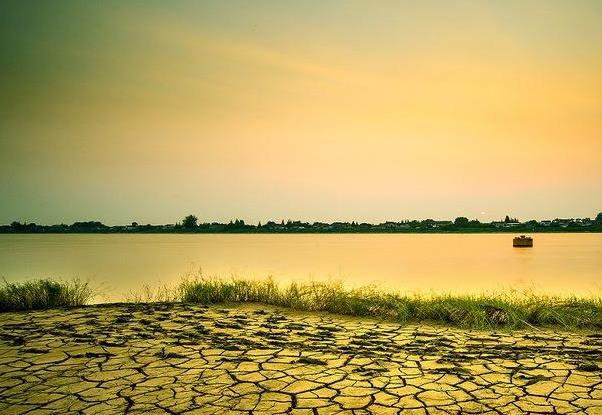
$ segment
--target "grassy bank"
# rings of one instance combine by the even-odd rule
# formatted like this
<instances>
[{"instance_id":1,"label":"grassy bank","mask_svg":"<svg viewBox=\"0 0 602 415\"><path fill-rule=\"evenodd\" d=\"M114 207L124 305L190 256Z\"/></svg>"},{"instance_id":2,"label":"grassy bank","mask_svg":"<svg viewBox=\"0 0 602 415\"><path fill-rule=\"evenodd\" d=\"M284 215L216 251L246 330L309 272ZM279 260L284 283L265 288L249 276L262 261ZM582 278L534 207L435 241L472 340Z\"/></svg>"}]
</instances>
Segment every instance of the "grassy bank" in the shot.
<instances>
[{"instance_id":1,"label":"grassy bank","mask_svg":"<svg viewBox=\"0 0 602 415\"><path fill-rule=\"evenodd\" d=\"M212 304L239 303L260 303L303 311L324 311L346 315L375 317L402 323L430 322L468 328L516 328L556 326L566 329L602 329L602 298L566 298L515 292L475 295L438 295L422 296L388 292L372 287L346 290L340 282L313 282L302 284L279 285L272 279L258 280L203 278L184 279L175 289L164 286L152 291L149 287L143 287L141 292L129 295L128 302L150 302L155 301ZM94 293L88 284L77 280L69 282L59 282L51 280L37 280L23 283L4 283L0 288L0 311L13 311L84 305L92 299Z\"/></svg>"},{"instance_id":2,"label":"grassy bank","mask_svg":"<svg viewBox=\"0 0 602 415\"><path fill-rule=\"evenodd\" d=\"M302 311L325 311L347 315L383 318L401 323L418 322L433 322L469 328L493 328L497 327L518 328L544 326L560 326L567 329L582 328L602 328L602 298L561 298L541 295L512 293L491 295L441 295L429 296L407 295L384 292L372 287L348 290L339 283L323 283L291 284L281 287L270 279L257 281L243 280L200 279L183 282L179 288L178 298L183 302L206 303L227 303L250 302L280 306Z\"/></svg>"},{"instance_id":3,"label":"grassy bank","mask_svg":"<svg viewBox=\"0 0 602 415\"><path fill-rule=\"evenodd\" d=\"M93 296L93 290L89 287L88 283L75 280L68 282L61 282L48 279L39 280L17 283L9 283L5 281L0 287L0 311L16 311L53 308L67 306L77 306L87 304Z\"/></svg>"}]
</instances>

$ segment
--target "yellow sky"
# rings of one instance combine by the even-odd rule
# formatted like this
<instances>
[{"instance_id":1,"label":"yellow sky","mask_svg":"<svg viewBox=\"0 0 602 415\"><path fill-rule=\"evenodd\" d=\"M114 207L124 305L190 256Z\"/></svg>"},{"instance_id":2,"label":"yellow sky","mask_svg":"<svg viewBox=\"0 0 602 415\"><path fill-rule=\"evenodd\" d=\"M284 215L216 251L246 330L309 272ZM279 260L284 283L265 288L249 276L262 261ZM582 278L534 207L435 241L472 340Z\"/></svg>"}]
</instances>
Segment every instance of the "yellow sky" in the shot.
<instances>
[{"instance_id":1,"label":"yellow sky","mask_svg":"<svg viewBox=\"0 0 602 415\"><path fill-rule=\"evenodd\" d=\"M90 218L111 222L173 222L186 213L195 213L203 220L227 220L236 216L249 221L283 219L376 221L465 215L491 221L507 214L524 218L592 216L602 209L602 73L602 7L596 2L428 2L417 5L407 2L328 2L147 2L143 4L59 2L35 5L9 2L0 7L0 86L5 92L0 99L0 191L7 197L0 207L0 223L18 219L48 223Z\"/></svg>"}]
</instances>

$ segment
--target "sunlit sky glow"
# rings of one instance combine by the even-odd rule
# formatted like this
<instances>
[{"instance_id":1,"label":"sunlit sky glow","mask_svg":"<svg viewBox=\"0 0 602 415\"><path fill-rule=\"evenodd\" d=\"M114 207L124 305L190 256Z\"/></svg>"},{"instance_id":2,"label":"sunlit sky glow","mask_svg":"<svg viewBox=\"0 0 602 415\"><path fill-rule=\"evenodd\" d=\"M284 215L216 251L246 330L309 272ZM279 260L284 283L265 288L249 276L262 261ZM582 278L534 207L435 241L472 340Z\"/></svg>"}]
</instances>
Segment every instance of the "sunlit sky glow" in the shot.
<instances>
[{"instance_id":1,"label":"sunlit sky glow","mask_svg":"<svg viewBox=\"0 0 602 415\"><path fill-rule=\"evenodd\" d=\"M55 223L92 219L112 223L172 223L188 213L196 213L202 221L224 221L237 217L252 222L276 219L383 221L410 218L452 218L461 215L488 221L509 215L521 218L592 217L602 209L602 2L593 1L500 1L459 2L271 1L158 2L2 1L0 12L0 224L16 220Z\"/></svg>"}]
</instances>

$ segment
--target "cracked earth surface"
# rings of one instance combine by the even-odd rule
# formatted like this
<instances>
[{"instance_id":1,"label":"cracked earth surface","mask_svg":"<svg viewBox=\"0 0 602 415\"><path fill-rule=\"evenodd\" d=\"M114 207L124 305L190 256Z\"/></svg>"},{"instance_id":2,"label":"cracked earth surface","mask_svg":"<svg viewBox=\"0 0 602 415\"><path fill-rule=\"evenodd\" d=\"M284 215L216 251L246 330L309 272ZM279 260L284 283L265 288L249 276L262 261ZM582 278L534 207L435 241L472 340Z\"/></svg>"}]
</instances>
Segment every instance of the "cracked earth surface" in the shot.
<instances>
[{"instance_id":1,"label":"cracked earth surface","mask_svg":"<svg viewBox=\"0 0 602 415\"><path fill-rule=\"evenodd\" d=\"M27 413L49 414L58 413L111 414L115 413L270 414L430 414L460 413L491 414L551 413L568 414L602 414L602 334L557 332L548 330L511 332L475 331L429 325L406 325L317 313L300 313L249 304L232 308L177 304L122 304L47 311L0 314L0 414Z\"/></svg>"}]
</instances>

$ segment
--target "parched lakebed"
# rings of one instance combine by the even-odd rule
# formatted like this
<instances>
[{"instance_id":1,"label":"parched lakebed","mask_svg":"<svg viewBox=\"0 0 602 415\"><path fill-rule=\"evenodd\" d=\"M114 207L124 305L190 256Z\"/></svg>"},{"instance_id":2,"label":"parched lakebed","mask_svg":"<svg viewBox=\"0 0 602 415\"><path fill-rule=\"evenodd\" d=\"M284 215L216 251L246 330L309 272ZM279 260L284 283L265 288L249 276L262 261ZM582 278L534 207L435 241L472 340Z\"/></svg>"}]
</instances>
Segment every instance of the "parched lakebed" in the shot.
<instances>
[{"instance_id":1,"label":"parched lakebed","mask_svg":"<svg viewBox=\"0 0 602 415\"><path fill-rule=\"evenodd\" d=\"M306 414L443 414L602 413L602 334L543 330L521 331L478 331L430 325L406 325L320 313L301 313L254 304L231 307L151 303L90 306L70 309L0 314L0 413L91 413Z\"/></svg>"}]
</instances>

